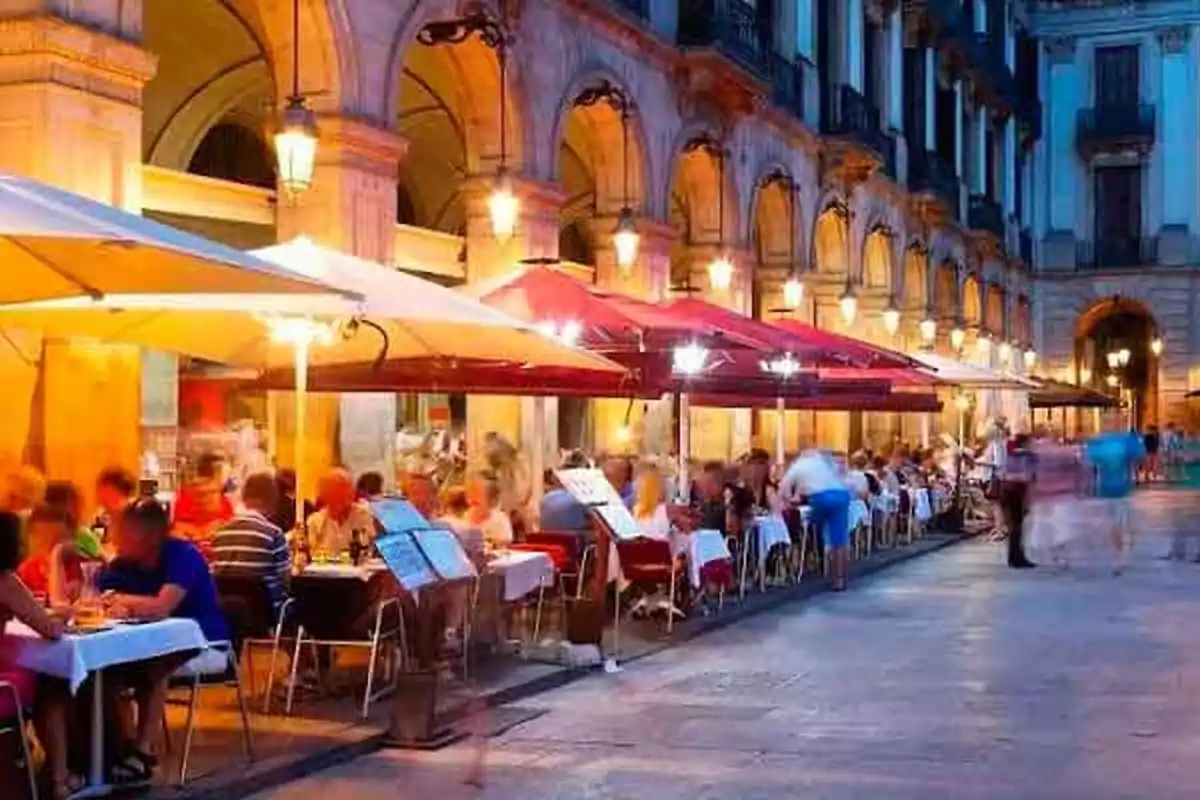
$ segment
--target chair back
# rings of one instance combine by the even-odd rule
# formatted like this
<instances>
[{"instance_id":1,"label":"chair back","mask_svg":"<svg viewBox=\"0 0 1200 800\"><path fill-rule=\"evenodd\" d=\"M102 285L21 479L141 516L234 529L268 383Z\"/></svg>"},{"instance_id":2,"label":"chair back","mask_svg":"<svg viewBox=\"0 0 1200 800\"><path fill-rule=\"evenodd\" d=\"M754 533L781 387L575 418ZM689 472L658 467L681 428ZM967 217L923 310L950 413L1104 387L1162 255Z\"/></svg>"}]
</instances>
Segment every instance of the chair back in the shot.
<instances>
[{"instance_id":1,"label":"chair back","mask_svg":"<svg viewBox=\"0 0 1200 800\"><path fill-rule=\"evenodd\" d=\"M628 540L617 541L617 550L622 572L626 579L632 582L656 583L668 579L674 567L674 558L669 541L644 537Z\"/></svg>"},{"instance_id":2,"label":"chair back","mask_svg":"<svg viewBox=\"0 0 1200 800\"><path fill-rule=\"evenodd\" d=\"M307 637L322 640L346 641L358 638L360 632L351 629L371 607L372 598L368 582L355 577L342 578L306 576L302 573L292 578L290 590L293 603L290 614L292 619L299 625L303 626Z\"/></svg>"},{"instance_id":3,"label":"chair back","mask_svg":"<svg viewBox=\"0 0 1200 800\"><path fill-rule=\"evenodd\" d=\"M239 646L242 641L248 638L267 638L272 634L277 621L277 615L267 586L260 576L246 573L223 570L213 574L219 604L230 628L234 645Z\"/></svg>"}]
</instances>

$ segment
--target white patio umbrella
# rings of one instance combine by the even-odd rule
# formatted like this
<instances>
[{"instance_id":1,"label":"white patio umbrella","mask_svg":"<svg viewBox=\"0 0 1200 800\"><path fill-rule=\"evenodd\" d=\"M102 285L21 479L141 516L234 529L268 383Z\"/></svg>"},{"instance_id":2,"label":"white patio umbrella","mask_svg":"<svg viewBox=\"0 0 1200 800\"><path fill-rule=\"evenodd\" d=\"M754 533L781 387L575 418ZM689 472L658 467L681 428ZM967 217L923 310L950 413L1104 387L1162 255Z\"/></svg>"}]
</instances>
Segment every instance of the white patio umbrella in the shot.
<instances>
[{"instance_id":1,"label":"white patio umbrella","mask_svg":"<svg viewBox=\"0 0 1200 800\"><path fill-rule=\"evenodd\" d=\"M244 252L27 178L0 173L0 304L78 297L93 299L115 295L286 293L326 293L328 288Z\"/></svg>"},{"instance_id":2,"label":"white patio umbrella","mask_svg":"<svg viewBox=\"0 0 1200 800\"><path fill-rule=\"evenodd\" d=\"M228 294L133 295L41 301L0 307L0 328L21 328L55 336L84 336L101 341L139 344L225 364L259 370L295 368L295 458L298 471L302 467L304 451L303 422L306 414L308 366L327 366L422 358L463 359L622 373L624 368L606 359L563 344L514 319L467 296L402 272L319 246L304 238L255 252L286 274L361 295L361 301L328 293L317 295Z\"/></svg>"}]
</instances>

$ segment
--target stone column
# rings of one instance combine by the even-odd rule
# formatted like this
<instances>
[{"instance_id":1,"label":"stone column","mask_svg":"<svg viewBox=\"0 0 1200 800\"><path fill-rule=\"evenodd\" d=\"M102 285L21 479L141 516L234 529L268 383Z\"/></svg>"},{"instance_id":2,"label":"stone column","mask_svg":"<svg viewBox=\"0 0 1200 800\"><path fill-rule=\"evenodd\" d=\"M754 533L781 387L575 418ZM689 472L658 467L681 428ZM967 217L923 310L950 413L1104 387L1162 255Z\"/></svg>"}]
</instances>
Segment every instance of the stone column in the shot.
<instances>
[{"instance_id":1,"label":"stone column","mask_svg":"<svg viewBox=\"0 0 1200 800\"><path fill-rule=\"evenodd\" d=\"M955 133L954 151L955 159L955 172L960 181L960 220L966 220L966 200L965 195L969 188L969 176L966 171L965 154L966 135L965 127L966 123L964 111L963 83L961 79L954 82L954 111Z\"/></svg>"},{"instance_id":2,"label":"stone column","mask_svg":"<svg viewBox=\"0 0 1200 800\"><path fill-rule=\"evenodd\" d=\"M638 261L631 270L625 271L619 268L616 262L611 236L616 224L616 216L603 216L593 221L593 244L596 261L596 283L600 286L655 303L667 296L670 279L670 252L678 234L673 226L653 220L638 219L638 229L640 237ZM673 434L673 400L636 400L631 403L627 399L597 398L589 404L592 417L592 438L595 452L624 452L641 454L666 455L672 451Z\"/></svg>"},{"instance_id":3,"label":"stone column","mask_svg":"<svg viewBox=\"0 0 1200 800\"><path fill-rule=\"evenodd\" d=\"M87 27L47 13L41 2L25 2L15 11L22 16L8 19L0 8L0 171L26 176L137 213L141 208L142 88L155 73L156 59L133 42L140 36L140 15L122 14L117 3L101 9L74 9L88 14ZM114 463L136 471L141 448L140 355L138 348L79 341L40 341L39 337L17 335L15 345L0 352L0 378L5 388L0 405L0 468L8 468L23 460L43 468L52 478L72 480L88 495L99 470Z\"/></svg>"},{"instance_id":4,"label":"stone column","mask_svg":"<svg viewBox=\"0 0 1200 800\"><path fill-rule=\"evenodd\" d=\"M925 90L925 128L924 132L925 140L924 144L926 152L931 153L937 150L936 136L937 132L936 107L936 95L937 87L936 74L937 66L934 48L926 46L923 50L925 62L924 76Z\"/></svg>"},{"instance_id":5,"label":"stone column","mask_svg":"<svg viewBox=\"0 0 1200 800\"><path fill-rule=\"evenodd\" d=\"M520 202L516 230L511 238L501 242L494 235L486 202L494 184L491 176L478 176L463 183L468 218L466 228L467 277L469 284L492 279L516 270L524 258L557 258L560 214L564 198L556 185L514 178L513 189ZM533 399L505 396L469 396L467 404L467 447L472 463L477 464L486 433L496 431L520 446L526 445L535 428L532 416L534 404ZM548 464L557 447L557 411L553 402L544 403L547 413L544 445Z\"/></svg>"},{"instance_id":6,"label":"stone column","mask_svg":"<svg viewBox=\"0 0 1200 800\"><path fill-rule=\"evenodd\" d=\"M1190 258L1191 224L1195 216L1196 194L1195 188L1197 163L1194 138L1197 122L1195 71L1192 64L1191 28L1180 26L1160 31L1159 38L1162 50L1161 102L1160 107L1162 138L1152 157L1160 162L1160 173L1167 177L1160 181L1162 188L1162 226L1159 232L1159 255L1163 264L1186 264Z\"/></svg>"},{"instance_id":7,"label":"stone column","mask_svg":"<svg viewBox=\"0 0 1200 800\"><path fill-rule=\"evenodd\" d=\"M904 131L904 71L903 22L901 8L899 3L886 19L888 68L886 80L888 92L885 122L887 126L897 131Z\"/></svg>"},{"instance_id":8,"label":"stone column","mask_svg":"<svg viewBox=\"0 0 1200 800\"><path fill-rule=\"evenodd\" d=\"M863 0L846 0L844 5L846 41L846 83L859 92L863 91L864 83L864 67L865 63L864 54L864 25L865 21L864 14Z\"/></svg>"},{"instance_id":9,"label":"stone column","mask_svg":"<svg viewBox=\"0 0 1200 800\"><path fill-rule=\"evenodd\" d=\"M1003 207L1006 219L1012 218L1016 211L1016 198L1018 161L1017 146L1016 123L1014 116L1009 116L1006 120L1003 128L1002 151L1002 165Z\"/></svg>"},{"instance_id":10,"label":"stone column","mask_svg":"<svg viewBox=\"0 0 1200 800\"><path fill-rule=\"evenodd\" d=\"M986 194L987 161L991 156L988 147L987 130L988 126L987 111L982 105L977 105L971 119L971 130L974 141L971 148L973 157L972 174L972 193L980 195Z\"/></svg>"},{"instance_id":11,"label":"stone column","mask_svg":"<svg viewBox=\"0 0 1200 800\"><path fill-rule=\"evenodd\" d=\"M389 266L394 264L397 167L405 151L405 142L396 134L350 118L327 116L318 119L320 138L312 188L293 198L280 191L276 234L285 241L302 235L322 245ZM310 395L305 424L307 441L306 462L302 468L303 491L311 496L322 473L335 463L343 465L357 475L369 471L381 472L389 489L395 481L396 394L392 392ZM276 433L278 463L293 466L291 392L275 399L280 428Z\"/></svg>"}]
</instances>

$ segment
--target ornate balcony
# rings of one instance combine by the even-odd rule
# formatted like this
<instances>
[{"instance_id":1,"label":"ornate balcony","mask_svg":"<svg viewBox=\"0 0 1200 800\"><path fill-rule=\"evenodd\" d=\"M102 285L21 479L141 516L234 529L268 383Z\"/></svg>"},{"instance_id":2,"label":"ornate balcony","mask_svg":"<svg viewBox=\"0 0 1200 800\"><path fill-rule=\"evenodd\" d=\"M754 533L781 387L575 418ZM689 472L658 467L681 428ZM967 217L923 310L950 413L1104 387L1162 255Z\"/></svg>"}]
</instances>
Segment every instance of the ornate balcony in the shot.
<instances>
[{"instance_id":1,"label":"ornate balcony","mask_svg":"<svg viewBox=\"0 0 1200 800\"><path fill-rule=\"evenodd\" d=\"M1076 146L1083 158L1090 158L1097 153L1135 150L1144 154L1153 148L1155 136L1155 106L1148 104L1121 103L1101 105L1079 110L1077 117Z\"/></svg>"},{"instance_id":2,"label":"ornate balcony","mask_svg":"<svg viewBox=\"0 0 1200 800\"><path fill-rule=\"evenodd\" d=\"M716 51L760 81L769 82L771 78L771 40L769 28L760 21L755 7L742 0L680 0L677 42L683 48L707 48Z\"/></svg>"},{"instance_id":3,"label":"ornate balcony","mask_svg":"<svg viewBox=\"0 0 1200 800\"><path fill-rule=\"evenodd\" d=\"M969 199L968 224L971 229L989 233L1002 241L1004 240L1005 230L1003 213L999 204L986 195L972 194Z\"/></svg>"},{"instance_id":4,"label":"ornate balcony","mask_svg":"<svg viewBox=\"0 0 1200 800\"><path fill-rule=\"evenodd\" d=\"M806 122L805 105L805 79L806 65L804 61L790 59L773 51L770 56L771 90L771 101L775 106L791 115L795 120Z\"/></svg>"},{"instance_id":5,"label":"ornate balcony","mask_svg":"<svg viewBox=\"0 0 1200 800\"><path fill-rule=\"evenodd\" d=\"M894 142L882 131L880 111L858 91L845 84L827 83L822 84L821 133L834 139L836 144L859 152L860 158L847 158L844 152L842 162L857 162L860 167L863 160L873 161L876 168L889 169L894 178Z\"/></svg>"},{"instance_id":6,"label":"ornate balcony","mask_svg":"<svg viewBox=\"0 0 1200 800\"><path fill-rule=\"evenodd\" d=\"M920 148L909 150L909 190L915 194L924 195L941 206L942 214L955 220L959 215L960 185L952 164L935 153Z\"/></svg>"},{"instance_id":7,"label":"ornate balcony","mask_svg":"<svg viewBox=\"0 0 1200 800\"><path fill-rule=\"evenodd\" d=\"M1081 270L1092 269L1108 269L1131 268L1154 265L1158 262L1157 238L1136 236L1107 236L1093 241L1082 241L1077 243L1076 258L1076 267Z\"/></svg>"}]
</instances>

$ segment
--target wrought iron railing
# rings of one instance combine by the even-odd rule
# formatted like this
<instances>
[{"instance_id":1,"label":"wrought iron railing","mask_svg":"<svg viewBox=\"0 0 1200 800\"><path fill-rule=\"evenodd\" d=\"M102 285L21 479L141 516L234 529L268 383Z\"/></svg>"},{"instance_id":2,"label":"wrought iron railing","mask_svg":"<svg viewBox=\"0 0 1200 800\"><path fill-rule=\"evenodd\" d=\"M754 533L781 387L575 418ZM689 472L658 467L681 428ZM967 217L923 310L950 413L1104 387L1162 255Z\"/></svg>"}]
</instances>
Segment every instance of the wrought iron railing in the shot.
<instances>
[{"instance_id":1,"label":"wrought iron railing","mask_svg":"<svg viewBox=\"0 0 1200 800\"><path fill-rule=\"evenodd\" d=\"M1145 147L1153 145L1155 134L1155 105L1131 103L1110 103L1080 110L1077 115L1077 147L1084 155L1112 148Z\"/></svg>"},{"instance_id":2,"label":"wrought iron railing","mask_svg":"<svg viewBox=\"0 0 1200 800\"><path fill-rule=\"evenodd\" d=\"M764 81L770 81L771 36L769 28L759 17L756 8L743 0L680 0L677 40L681 47L711 47Z\"/></svg>"},{"instance_id":3,"label":"wrought iron railing","mask_svg":"<svg viewBox=\"0 0 1200 800\"><path fill-rule=\"evenodd\" d=\"M968 222L970 228L990 233L1003 241L1005 232L1003 213L999 204L991 198L985 195L972 194L969 199Z\"/></svg>"},{"instance_id":4,"label":"wrought iron railing","mask_svg":"<svg viewBox=\"0 0 1200 800\"><path fill-rule=\"evenodd\" d=\"M822 92L821 129L827 135L847 138L879 155L886 164L889 160L893 163L892 172L894 176L894 149L892 140L882 131L880 110L861 93L848 85L825 83Z\"/></svg>"},{"instance_id":5,"label":"wrought iron railing","mask_svg":"<svg viewBox=\"0 0 1200 800\"><path fill-rule=\"evenodd\" d=\"M1117 236L1107 235L1092 241L1077 242L1076 265L1078 269L1093 269L1126 268L1154 265L1158 262L1158 243L1156 237L1131 236Z\"/></svg>"},{"instance_id":6,"label":"wrought iron railing","mask_svg":"<svg viewBox=\"0 0 1200 800\"><path fill-rule=\"evenodd\" d=\"M798 59L790 59L776 52L770 52L771 98L775 106L789 113L797 120L805 121L805 61Z\"/></svg>"}]
</instances>

